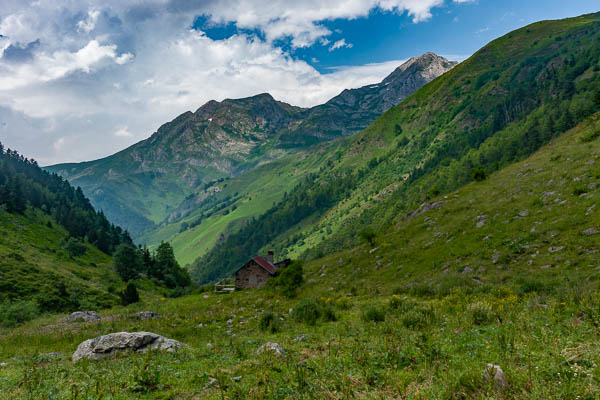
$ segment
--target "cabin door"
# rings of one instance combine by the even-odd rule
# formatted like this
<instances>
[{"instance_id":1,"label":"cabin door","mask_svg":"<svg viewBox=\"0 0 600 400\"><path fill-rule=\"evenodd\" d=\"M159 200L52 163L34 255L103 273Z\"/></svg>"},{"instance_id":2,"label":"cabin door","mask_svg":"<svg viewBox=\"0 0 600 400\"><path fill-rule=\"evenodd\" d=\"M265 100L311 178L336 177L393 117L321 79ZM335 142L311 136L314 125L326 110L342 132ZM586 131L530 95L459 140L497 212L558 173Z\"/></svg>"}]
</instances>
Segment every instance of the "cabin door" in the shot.
<instances>
[{"instance_id":1,"label":"cabin door","mask_svg":"<svg viewBox=\"0 0 600 400\"><path fill-rule=\"evenodd\" d=\"M250 274L248 279L248 283L249 287L255 287L257 284L257 278L255 274Z\"/></svg>"}]
</instances>

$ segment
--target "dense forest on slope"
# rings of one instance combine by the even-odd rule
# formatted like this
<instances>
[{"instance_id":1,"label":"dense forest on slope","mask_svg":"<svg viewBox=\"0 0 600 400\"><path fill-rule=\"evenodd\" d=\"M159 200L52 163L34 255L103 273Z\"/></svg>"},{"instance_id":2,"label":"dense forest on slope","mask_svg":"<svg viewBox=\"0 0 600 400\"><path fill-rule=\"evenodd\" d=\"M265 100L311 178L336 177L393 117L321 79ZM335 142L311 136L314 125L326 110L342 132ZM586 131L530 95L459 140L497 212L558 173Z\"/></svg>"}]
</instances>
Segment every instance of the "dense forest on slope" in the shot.
<instances>
[{"instance_id":1,"label":"dense forest on slope","mask_svg":"<svg viewBox=\"0 0 600 400\"><path fill-rule=\"evenodd\" d=\"M23 214L28 207L38 209L51 216L68 231L71 236L81 239L87 238L89 242L108 254L112 253L120 243L131 243L131 239L127 232L109 222L102 212L95 211L90 202L84 195L81 188L74 189L67 181L55 174L48 173L40 168L35 160L25 158L14 150L5 149L0 142L0 206L10 213Z\"/></svg>"},{"instance_id":2,"label":"dense forest on slope","mask_svg":"<svg viewBox=\"0 0 600 400\"><path fill-rule=\"evenodd\" d=\"M194 263L191 274L200 282L226 275L247 258L268 245L278 248L282 254L291 250L303 252L309 259L355 243L361 231L368 227L376 231L382 230L427 199L452 190L474 179L483 179L492 172L525 157L595 112L600 106L600 13L570 19L535 23L491 42L468 60L426 86L378 119L361 134L354 138L336 163L312 180L303 182L293 192L258 219L248 222L245 234L235 234L218 243L212 251ZM311 212L301 213L299 218L291 218L293 199L300 199L311 207ZM318 201L319 193L329 193L328 201ZM336 188L347 185L342 193ZM361 177L354 181L347 176ZM323 235L325 226L330 232Z\"/></svg>"},{"instance_id":3,"label":"dense forest on slope","mask_svg":"<svg viewBox=\"0 0 600 400\"><path fill-rule=\"evenodd\" d=\"M28 159L13 150L5 149L0 143L0 309L5 310L10 308L13 301L27 301L27 307L41 311L56 311L73 310L80 307L95 308L109 307L118 303L117 289L122 283L116 273L109 267L112 262L110 255L121 244L132 244L128 232L111 224L101 212L96 212L80 188L76 189L59 176L42 170L34 160Z\"/></svg>"}]
</instances>

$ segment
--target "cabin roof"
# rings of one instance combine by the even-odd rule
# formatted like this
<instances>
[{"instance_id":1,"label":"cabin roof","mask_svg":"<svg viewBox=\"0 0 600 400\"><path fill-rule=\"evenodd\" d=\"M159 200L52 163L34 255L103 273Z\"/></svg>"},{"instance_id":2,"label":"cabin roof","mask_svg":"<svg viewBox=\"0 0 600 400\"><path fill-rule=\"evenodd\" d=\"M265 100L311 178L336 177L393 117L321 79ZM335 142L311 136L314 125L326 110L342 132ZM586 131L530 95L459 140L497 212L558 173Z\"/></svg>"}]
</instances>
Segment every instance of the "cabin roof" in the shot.
<instances>
[{"instance_id":1,"label":"cabin roof","mask_svg":"<svg viewBox=\"0 0 600 400\"><path fill-rule=\"evenodd\" d=\"M265 270L270 274L273 275L276 273L276 269L274 265L268 260L261 256L255 256L255 257L251 259L254 261Z\"/></svg>"}]
</instances>

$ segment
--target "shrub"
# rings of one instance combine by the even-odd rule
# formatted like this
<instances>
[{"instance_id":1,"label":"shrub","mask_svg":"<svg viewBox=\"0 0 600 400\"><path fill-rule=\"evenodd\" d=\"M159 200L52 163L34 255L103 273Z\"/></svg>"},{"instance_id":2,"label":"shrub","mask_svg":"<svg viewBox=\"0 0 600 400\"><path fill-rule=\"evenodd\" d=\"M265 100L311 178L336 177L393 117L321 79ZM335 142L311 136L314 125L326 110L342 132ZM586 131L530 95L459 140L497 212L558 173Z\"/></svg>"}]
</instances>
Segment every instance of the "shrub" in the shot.
<instances>
[{"instance_id":1,"label":"shrub","mask_svg":"<svg viewBox=\"0 0 600 400\"><path fill-rule=\"evenodd\" d=\"M37 302L29 300L17 300L15 301L6 301L0 304L0 325L6 327L11 327L33 319L40 315L40 310Z\"/></svg>"},{"instance_id":2,"label":"shrub","mask_svg":"<svg viewBox=\"0 0 600 400\"><path fill-rule=\"evenodd\" d=\"M360 232L360 238L366 241L372 246L374 246L375 243L374 240L376 236L376 234L370 229L366 229Z\"/></svg>"},{"instance_id":3,"label":"shrub","mask_svg":"<svg viewBox=\"0 0 600 400\"><path fill-rule=\"evenodd\" d=\"M472 303L468 308L472 318L472 320L475 325L486 325L491 323L497 320L497 316L493 311L491 306L485 303L481 302Z\"/></svg>"},{"instance_id":4,"label":"shrub","mask_svg":"<svg viewBox=\"0 0 600 400\"><path fill-rule=\"evenodd\" d=\"M287 297L296 297L296 291L300 288L304 281L303 274L303 265L301 261L293 261L290 265L282 270L277 277L269 281L269 285L278 288L283 295Z\"/></svg>"},{"instance_id":5,"label":"shrub","mask_svg":"<svg viewBox=\"0 0 600 400\"><path fill-rule=\"evenodd\" d=\"M281 330L281 326L280 321L278 316L272 312L265 312L261 314L259 322L259 327L261 331L268 331L271 333L275 333Z\"/></svg>"},{"instance_id":6,"label":"shrub","mask_svg":"<svg viewBox=\"0 0 600 400\"><path fill-rule=\"evenodd\" d=\"M330 305L318 300L310 299L304 299L292 310L291 317L298 322L302 322L308 325L316 325L317 321L321 320L325 322L338 320Z\"/></svg>"},{"instance_id":7,"label":"shrub","mask_svg":"<svg viewBox=\"0 0 600 400\"><path fill-rule=\"evenodd\" d=\"M481 167L475 167L471 172L472 179L476 181L482 181L486 179L487 177L486 171Z\"/></svg>"},{"instance_id":8,"label":"shrub","mask_svg":"<svg viewBox=\"0 0 600 400\"><path fill-rule=\"evenodd\" d=\"M414 308L408 311L403 315L402 322L403 326L407 328L414 328L419 329L423 328L427 326L431 323L435 316L432 307L422 307Z\"/></svg>"},{"instance_id":9,"label":"shrub","mask_svg":"<svg viewBox=\"0 0 600 400\"><path fill-rule=\"evenodd\" d=\"M139 295L136 288L135 284L133 282L129 282L127 285L126 289L122 292L120 293L121 301L122 305L126 306L134 303L139 302Z\"/></svg>"},{"instance_id":10,"label":"shrub","mask_svg":"<svg viewBox=\"0 0 600 400\"><path fill-rule=\"evenodd\" d=\"M401 297L397 294L393 294L390 300L389 305L392 309L397 310L403 313L413 309L417 307L417 304L413 301L405 297Z\"/></svg>"},{"instance_id":11,"label":"shrub","mask_svg":"<svg viewBox=\"0 0 600 400\"><path fill-rule=\"evenodd\" d=\"M88 248L83 244L81 240L80 240L71 236L65 244L64 243L63 249L72 257L78 257L84 255Z\"/></svg>"},{"instance_id":12,"label":"shrub","mask_svg":"<svg viewBox=\"0 0 600 400\"><path fill-rule=\"evenodd\" d=\"M370 306L363 311L362 315L362 319L367 322L383 322L385 319L385 313L383 309L383 308L376 307L374 306Z\"/></svg>"}]
</instances>

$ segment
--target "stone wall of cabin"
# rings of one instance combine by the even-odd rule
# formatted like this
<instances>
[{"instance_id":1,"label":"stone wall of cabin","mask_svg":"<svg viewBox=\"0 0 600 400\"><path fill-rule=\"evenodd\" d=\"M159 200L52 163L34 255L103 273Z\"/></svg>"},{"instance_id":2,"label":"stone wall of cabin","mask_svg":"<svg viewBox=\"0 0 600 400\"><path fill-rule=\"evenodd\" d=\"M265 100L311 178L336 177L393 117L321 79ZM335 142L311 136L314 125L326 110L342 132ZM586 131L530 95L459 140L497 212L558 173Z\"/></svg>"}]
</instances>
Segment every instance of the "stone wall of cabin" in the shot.
<instances>
[{"instance_id":1,"label":"stone wall of cabin","mask_svg":"<svg viewBox=\"0 0 600 400\"><path fill-rule=\"evenodd\" d=\"M245 289L246 288L262 287L267 281L271 277L269 273L253 261L250 262L237 272L235 278L235 284L237 288Z\"/></svg>"}]
</instances>

